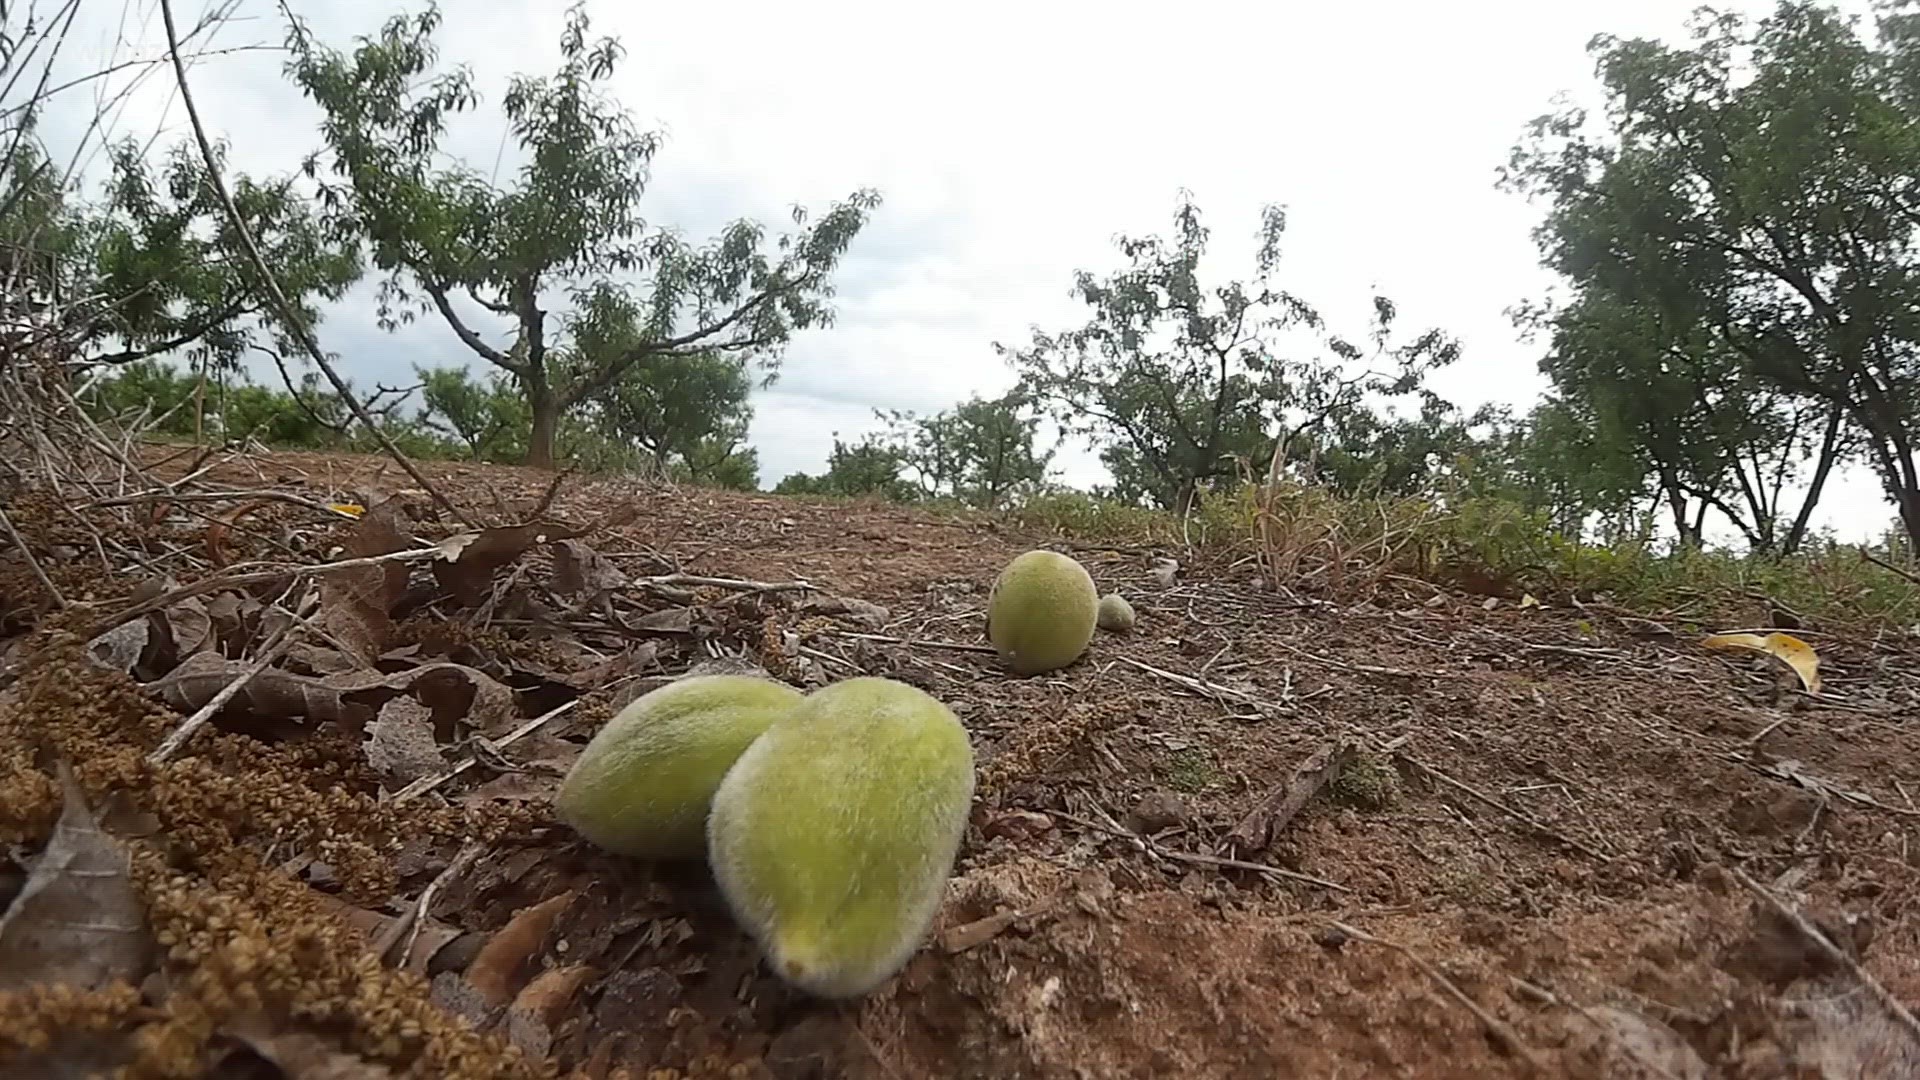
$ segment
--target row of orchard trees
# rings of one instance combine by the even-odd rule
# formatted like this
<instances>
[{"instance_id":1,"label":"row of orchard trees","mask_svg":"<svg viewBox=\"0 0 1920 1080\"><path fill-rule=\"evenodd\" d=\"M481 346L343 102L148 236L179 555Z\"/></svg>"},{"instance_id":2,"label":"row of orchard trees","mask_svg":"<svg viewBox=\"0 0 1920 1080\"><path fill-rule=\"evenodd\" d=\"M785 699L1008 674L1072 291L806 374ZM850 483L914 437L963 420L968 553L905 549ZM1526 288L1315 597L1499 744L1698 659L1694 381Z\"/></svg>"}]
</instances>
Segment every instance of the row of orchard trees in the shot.
<instances>
[{"instance_id":1,"label":"row of orchard trees","mask_svg":"<svg viewBox=\"0 0 1920 1080\"><path fill-rule=\"evenodd\" d=\"M1180 200L1169 235L1121 238L1119 269L1075 278L1086 321L995 347L1018 378L1013 391L927 416L885 412L886 431L835 447L825 474L788 476L779 490L954 499L997 508L1047 485L1050 436L1087 440L1112 476L1109 497L1181 510L1202 491L1276 473L1358 495L1495 495L1530 505L1566 532L1646 533L1658 524L1697 544L1711 519L1730 523L1757 552L1787 553L1801 544L1826 481L1840 463L1860 463L1878 474L1908 537L1920 543L1920 58L1920 19L1905 0L1885 0L1867 25L1805 0L1789 0L1763 20L1703 14L1685 45L1598 37L1591 46L1607 108L1598 116L1567 109L1533 123L1501 181L1541 204L1540 254L1565 287L1520 309L1553 390L1529 412L1462 411L1426 390L1427 374L1458 359L1458 345L1438 329L1401 335L1392 301L1378 296L1365 334L1345 338L1279 280L1285 213L1266 210L1250 275L1217 279L1201 269L1209 235L1191 198ZM552 465L559 458L609 452L699 481L750 486L758 464L745 441L753 389L771 384L792 334L832 323L833 273L880 200L864 189L779 233L742 221L700 246L640 217L647 170L659 145L605 90L622 56L617 41L593 38L580 8L568 13L557 72L513 80L499 106L525 165L505 184L444 160L447 120L480 104L466 73L441 67L433 43L441 15L431 6L339 51L290 26L288 76L322 112L321 144L300 178L235 182L241 208L307 320L367 272L379 277L382 324L436 319L488 370L420 371L418 427L470 455ZM195 154L185 147L152 161L124 145L101 197L85 203L58 182L31 138L11 138L0 240L59 250L81 279L67 287L97 360L117 364L185 350L203 370L230 369L253 350L279 357L292 339L264 313ZM289 399L320 429L344 431L345 410L288 376ZM0 113L27 134L33 110Z\"/></svg>"}]
</instances>

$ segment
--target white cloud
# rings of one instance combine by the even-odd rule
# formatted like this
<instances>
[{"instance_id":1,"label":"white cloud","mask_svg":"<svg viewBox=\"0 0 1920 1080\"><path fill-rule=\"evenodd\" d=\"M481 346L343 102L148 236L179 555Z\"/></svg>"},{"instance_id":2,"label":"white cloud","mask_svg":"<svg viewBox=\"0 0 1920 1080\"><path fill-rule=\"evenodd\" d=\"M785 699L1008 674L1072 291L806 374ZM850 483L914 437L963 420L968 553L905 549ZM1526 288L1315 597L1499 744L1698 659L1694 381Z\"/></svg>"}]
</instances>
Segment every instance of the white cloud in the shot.
<instances>
[{"instance_id":1,"label":"white cloud","mask_svg":"<svg viewBox=\"0 0 1920 1080\"><path fill-rule=\"evenodd\" d=\"M1290 208L1282 282L1358 333L1374 288L1396 299L1406 328L1438 325L1462 338L1466 355L1438 386L1461 402L1530 400L1541 387L1534 348L1518 341L1504 310L1548 287L1529 236L1538 211L1492 185L1523 125L1563 92L1588 99L1594 80L1584 44L1595 33L1678 35L1690 5L1667 0L1499 0L1447 5L1411 0L1345 5L1202 3L1185 6L977 3L956 8L856 2L630 5L594 3L595 31L618 34L629 50L617 87L641 123L667 132L644 206L647 216L700 238L739 216L781 225L791 203L821 207L861 186L879 187L887 201L844 264L838 326L798 335L753 427L766 481L822 464L834 429L857 435L876 406L930 409L1011 381L991 342L1025 340L1030 324L1064 328L1080 316L1068 293L1073 271L1114 266L1113 235L1166 229L1178 187L1194 190L1213 235L1216 273L1245 274L1262 203ZM289 170L316 141L317 113L280 77L280 56L252 53L205 62L193 73L204 111L234 141L235 164L250 171ZM513 71L545 72L554 62L563 7L524 0L445 0L441 55L472 66L491 107ZM423 354L449 361L461 354L437 325L390 337L370 330L364 289L326 324L325 337L363 378L399 378ZM1891 516L1871 478L1850 476L1828 497L1822 518L1851 538L1879 531ZM396 8L367 2L295 0L295 8L333 45L372 30ZM449 147L474 167L512 169L491 111L461 120ZM128 113L125 130L184 125L164 71ZM282 39L275 5L246 0L223 45ZM152 0L141 0L126 34L151 49L160 25ZM1090 455L1067 454L1070 478L1093 479ZM89 15L111 30L117 13L104 4ZM1760 13L1771 0L1743 0L1731 6Z\"/></svg>"}]
</instances>

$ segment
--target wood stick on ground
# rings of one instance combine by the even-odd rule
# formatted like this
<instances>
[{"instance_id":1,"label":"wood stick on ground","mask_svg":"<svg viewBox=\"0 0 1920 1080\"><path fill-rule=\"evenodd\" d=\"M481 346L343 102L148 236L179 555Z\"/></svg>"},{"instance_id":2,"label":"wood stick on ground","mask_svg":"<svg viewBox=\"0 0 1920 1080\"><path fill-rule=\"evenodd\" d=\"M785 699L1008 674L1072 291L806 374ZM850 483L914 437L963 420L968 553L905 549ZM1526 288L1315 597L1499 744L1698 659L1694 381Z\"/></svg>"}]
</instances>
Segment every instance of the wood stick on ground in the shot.
<instances>
[{"instance_id":1,"label":"wood stick on ground","mask_svg":"<svg viewBox=\"0 0 1920 1080\"><path fill-rule=\"evenodd\" d=\"M207 172L207 178L238 237L255 274L271 298L282 325L296 337L361 424L404 471L449 514L473 530L481 527L443 495L395 444L335 370L307 324L287 298L235 204L215 156L187 76L171 0L159 0L164 27L177 86Z\"/></svg>"},{"instance_id":2,"label":"wood stick on ground","mask_svg":"<svg viewBox=\"0 0 1920 1080\"><path fill-rule=\"evenodd\" d=\"M243 563L156 596L135 603L91 626L84 636L90 639L131 619L168 606L180 600L228 588L273 581L283 577L302 579L340 570L383 564L445 557L445 552L436 546L317 564L289 564L267 569L249 571L244 569L249 564Z\"/></svg>"},{"instance_id":3,"label":"wood stick on ground","mask_svg":"<svg viewBox=\"0 0 1920 1080\"><path fill-rule=\"evenodd\" d=\"M358 520L354 514L335 509L333 506L300 496L271 490L227 490L204 492L179 492L165 488L98 500L90 504L88 508L101 508L152 502L211 502L237 500L263 500L283 503L324 513L332 517Z\"/></svg>"},{"instance_id":4,"label":"wood stick on ground","mask_svg":"<svg viewBox=\"0 0 1920 1080\"><path fill-rule=\"evenodd\" d=\"M1450 671L1420 671L1340 661L1312 654L1285 642L1276 640L1274 644L1308 661L1333 669L1358 673L1417 679L1464 678L1467 673Z\"/></svg>"},{"instance_id":5,"label":"wood stick on ground","mask_svg":"<svg viewBox=\"0 0 1920 1080\"><path fill-rule=\"evenodd\" d=\"M1299 765L1264 801L1243 819L1227 837L1227 843L1244 855L1267 850L1277 836L1320 790L1335 777L1353 756L1357 748L1351 741L1341 739L1320 748Z\"/></svg>"},{"instance_id":6,"label":"wood stick on ground","mask_svg":"<svg viewBox=\"0 0 1920 1080\"><path fill-rule=\"evenodd\" d=\"M1541 835L1558 841L1599 861L1610 862L1612 857L1586 844L1549 827L1535 818L1419 760L1402 750L1395 753L1397 757L1425 773L1487 805L1510 815Z\"/></svg>"},{"instance_id":7,"label":"wood stick on ground","mask_svg":"<svg viewBox=\"0 0 1920 1080\"><path fill-rule=\"evenodd\" d=\"M429 777L424 777L409 784L393 795L390 802L395 805L403 804L423 794L460 775L478 763L478 757L469 756L445 772ZM575 698L529 721L494 743L496 748L509 746L532 733L556 718L570 711L581 703L582 698Z\"/></svg>"},{"instance_id":8,"label":"wood stick on ground","mask_svg":"<svg viewBox=\"0 0 1920 1080\"><path fill-rule=\"evenodd\" d=\"M172 757L199 729L203 727L246 685L280 657L293 642L297 631L306 624L299 618L282 628L265 646L253 664L225 686L162 741L148 757L149 764L160 764Z\"/></svg>"},{"instance_id":9,"label":"wood stick on ground","mask_svg":"<svg viewBox=\"0 0 1920 1080\"><path fill-rule=\"evenodd\" d=\"M34 576L49 595L57 608L64 609L67 605L65 598L47 575L32 551L5 512L4 508L0 508L0 523L21 553Z\"/></svg>"},{"instance_id":10,"label":"wood stick on ground","mask_svg":"<svg viewBox=\"0 0 1920 1080\"><path fill-rule=\"evenodd\" d=\"M1829 960L1845 969L1913 1038L1916 1046L1920 1046L1920 1020L1854 959L1836 945L1819 929L1795 908L1755 881L1739 869L1728 867L1730 875L1740 884L1758 897L1779 915L1789 921L1803 937Z\"/></svg>"},{"instance_id":11,"label":"wood stick on ground","mask_svg":"<svg viewBox=\"0 0 1920 1080\"><path fill-rule=\"evenodd\" d=\"M1536 1050L1523 1041L1512 1027L1483 1008L1442 972L1410 949L1400 943L1370 934L1337 920L1329 920L1328 925L1355 940L1388 948L1403 956L1436 983L1441 989L1475 1016L1492 1037L1508 1050L1522 1058L1535 1072L1546 1072L1546 1066Z\"/></svg>"}]
</instances>

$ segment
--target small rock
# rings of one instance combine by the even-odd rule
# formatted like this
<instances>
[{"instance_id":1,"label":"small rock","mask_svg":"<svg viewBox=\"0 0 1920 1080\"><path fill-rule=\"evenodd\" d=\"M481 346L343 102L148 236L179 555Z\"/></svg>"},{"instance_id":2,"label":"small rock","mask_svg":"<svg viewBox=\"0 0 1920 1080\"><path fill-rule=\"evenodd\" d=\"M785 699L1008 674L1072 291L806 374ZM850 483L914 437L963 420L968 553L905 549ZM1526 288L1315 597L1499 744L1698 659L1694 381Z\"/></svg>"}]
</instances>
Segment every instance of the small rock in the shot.
<instances>
[{"instance_id":1,"label":"small rock","mask_svg":"<svg viewBox=\"0 0 1920 1080\"><path fill-rule=\"evenodd\" d=\"M1162 557L1155 559L1151 568L1151 572L1156 581L1163 587L1172 587L1179 570L1179 563L1174 559Z\"/></svg>"},{"instance_id":2,"label":"small rock","mask_svg":"<svg viewBox=\"0 0 1920 1080\"><path fill-rule=\"evenodd\" d=\"M1144 795L1128 814L1126 822L1128 828L1139 834L1150 835L1185 824L1190 820L1190 812L1182 800L1170 791L1156 790Z\"/></svg>"},{"instance_id":3,"label":"small rock","mask_svg":"<svg viewBox=\"0 0 1920 1080\"><path fill-rule=\"evenodd\" d=\"M1315 943L1327 950L1337 952L1350 940L1349 935L1337 928L1327 927L1316 933L1314 937Z\"/></svg>"}]
</instances>

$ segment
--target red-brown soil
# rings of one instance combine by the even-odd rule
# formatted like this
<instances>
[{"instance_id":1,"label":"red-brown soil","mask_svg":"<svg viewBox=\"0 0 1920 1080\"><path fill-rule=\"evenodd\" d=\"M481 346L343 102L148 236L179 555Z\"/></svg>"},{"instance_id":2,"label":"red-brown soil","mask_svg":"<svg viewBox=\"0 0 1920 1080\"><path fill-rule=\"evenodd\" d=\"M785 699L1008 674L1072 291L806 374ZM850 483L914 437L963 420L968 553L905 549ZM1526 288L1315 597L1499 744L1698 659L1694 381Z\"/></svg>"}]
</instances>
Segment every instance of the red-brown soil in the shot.
<instances>
[{"instance_id":1,"label":"red-brown soil","mask_svg":"<svg viewBox=\"0 0 1920 1080\"><path fill-rule=\"evenodd\" d=\"M1665 635L1602 604L1549 608L1407 585L1373 597L1303 596L1262 580L1248 553L1111 548L898 507L568 479L547 516L579 523L631 504L635 519L583 539L626 573L809 582L819 593L700 591L691 630L630 633L658 663L588 690L582 706L411 803L378 809L379 779L337 733L210 732L195 773L136 764L182 713L139 695L132 681L38 651L50 627L86 622L70 612L25 635L34 585L11 550L0 561L16 646L0 715L0 791L16 884L59 813L50 758L71 756L90 799L150 814L134 836L136 877L161 929L198 938L172 950L163 982L185 987L196 965L219 965L231 987L256 970L231 956L249 926L347 921L302 934L341 955L287 963L414 1025L384 1044L360 1005L313 1008L262 992L268 1016L402 1075L532 1075L500 1045L591 1076L1133 1077L1920 1076L1920 1039L1747 886L1757 882L1825 928L1897 1002L1920 1003L1920 804L1920 640L1811 626L1826 686L1818 697L1782 682L1769 659L1702 650L1699 633L1762 623L1766 611L1664 614ZM852 1007L812 1004L767 975L698 868L656 867L591 851L547 814L556 773L617 704L705 653L741 653L800 685L871 672L917 684L950 705L974 735L980 774L974 817L932 942L889 986ZM1043 544L1068 549L1139 611L1131 634L1099 634L1081 662L1048 676L1010 677L980 646L986 588L1008 558ZM559 643L599 615L514 604L514 586L546 583L551 557L537 546L509 570L489 612L426 610L395 625L395 642L502 675L520 693L510 727L576 694L559 677L586 664ZM227 993L201 996L191 1025L150 978L147 1005L94 1009L105 1027L167 1026L180 1076L238 1068ZM330 502L374 475L372 459L281 454L223 464L211 479ZM108 614L138 578L111 579L61 514L26 506L15 516L72 597ZM347 524L276 504L235 521L225 558L325 557ZM414 905L470 839L475 861L436 888L422 937L444 946L414 979L370 975L355 950ZM298 814L336 814L340 836L207 824L228 783L266 771ZM534 506L549 477L516 468L423 465L455 502L503 521ZM1353 746L1354 759L1263 847L1226 839L1318 749ZM0 1050L69 1021L0 996ZM204 557L205 520L173 508L146 541ZM485 1038L412 1012L427 995L492 1024ZM880 604L882 613L801 608L816 595ZM422 538L454 531L417 494ZM1156 554L1181 561L1172 585L1155 577Z\"/></svg>"}]
</instances>

